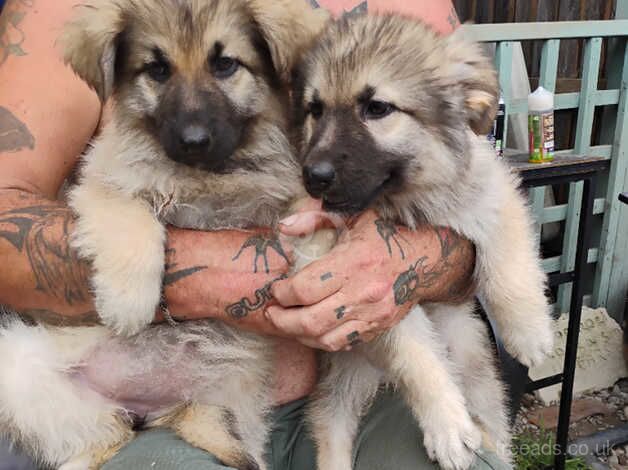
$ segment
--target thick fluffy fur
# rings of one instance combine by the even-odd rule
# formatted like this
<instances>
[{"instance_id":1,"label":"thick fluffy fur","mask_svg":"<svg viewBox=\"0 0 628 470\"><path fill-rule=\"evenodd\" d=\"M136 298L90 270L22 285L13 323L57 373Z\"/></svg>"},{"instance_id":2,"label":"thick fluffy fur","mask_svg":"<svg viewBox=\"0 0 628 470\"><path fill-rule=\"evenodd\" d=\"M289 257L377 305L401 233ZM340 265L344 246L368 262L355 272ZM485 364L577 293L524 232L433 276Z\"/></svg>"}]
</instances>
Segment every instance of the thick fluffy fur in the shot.
<instances>
[{"instance_id":1,"label":"thick fluffy fur","mask_svg":"<svg viewBox=\"0 0 628 470\"><path fill-rule=\"evenodd\" d=\"M113 96L113 116L84 159L79 184L71 190L68 201L79 217L72 244L93 265L93 287L97 310L105 326L89 328L30 327L13 318L0 331L0 431L19 443L42 463L69 468L96 468L131 437L134 415L145 416L148 426L169 426L186 440L212 453L227 464L242 469L266 468L262 459L266 434L265 414L270 404L272 346L264 339L212 321L188 322L175 328L165 325L149 326L159 303L164 264L165 223L201 229L273 225L301 191L300 170L286 136L287 78L296 56L326 21L326 16L295 0L89 0L65 31L66 61L104 100Z\"/></svg>"},{"instance_id":2,"label":"thick fluffy fur","mask_svg":"<svg viewBox=\"0 0 628 470\"><path fill-rule=\"evenodd\" d=\"M517 179L494 155L485 138L476 136L492 121L498 94L496 75L490 62L475 44L467 42L460 32L448 37L439 37L422 23L399 16L363 16L344 19L330 26L304 58L295 95L306 186L311 195L322 198L325 209L352 214L371 206L386 220L414 227L421 224L450 227L473 241L477 251L477 292L485 301L509 352L527 365L541 361L552 345L550 310L544 294L544 279L525 202L517 190ZM424 431L426 449L445 469L461 469L469 467L483 431L489 444L507 459L509 442L504 393L496 373L486 331L469 303L460 306L426 305L415 308L404 321L376 341L355 349L370 361L348 360L342 352L329 357L330 369L310 413L319 447L319 470L345 470L350 468L350 450L359 417L382 376L373 372L371 364L379 365L390 381L400 387ZM330 404L341 403L341 410Z\"/></svg>"}]
</instances>

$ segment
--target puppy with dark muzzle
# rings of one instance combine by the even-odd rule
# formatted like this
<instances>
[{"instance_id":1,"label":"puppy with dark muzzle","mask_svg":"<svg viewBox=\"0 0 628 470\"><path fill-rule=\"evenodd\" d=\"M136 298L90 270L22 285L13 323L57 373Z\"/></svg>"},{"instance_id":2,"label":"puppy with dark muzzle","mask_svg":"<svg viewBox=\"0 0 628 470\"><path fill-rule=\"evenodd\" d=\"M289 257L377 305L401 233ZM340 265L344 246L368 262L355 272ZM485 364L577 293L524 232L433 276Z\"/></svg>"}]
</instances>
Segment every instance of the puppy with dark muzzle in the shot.
<instances>
[{"instance_id":1,"label":"puppy with dark muzzle","mask_svg":"<svg viewBox=\"0 0 628 470\"><path fill-rule=\"evenodd\" d=\"M545 277L541 267L531 221L515 177L496 156L482 135L494 117L498 96L497 74L478 46L467 41L462 30L448 37L439 36L420 22L401 16L364 16L343 19L329 26L303 60L294 97L305 185L312 197L321 198L325 209L347 215L374 207L381 225L403 224L411 228L424 224L450 227L474 242L477 251L476 272L477 293L484 301L509 352L525 364L539 363L551 348L553 338L549 305L544 295ZM370 344L356 346L353 351L327 355L328 371L322 380L310 414L319 449L318 470L350 470L351 450L359 418L382 380L399 386L422 427L427 451L445 469L468 469L484 434L486 444L507 459L510 445L504 393L494 363L486 329L473 312L473 304L457 305L420 305L397 326ZM422 275L421 260L407 259L409 269L401 274L392 287L397 305L412 301L412 291ZM390 256L405 257L403 250L390 250Z\"/></svg>"},{"instance_id":2,"label":"puppy with dark muzzle","mask_svg":"<svg viewBox=\"0 0 628 470\"><path fill-rule=\"evenodd\" d=\"M288 78L298 54L322 27L327 16L299 0L90 0L79 8L77 19L67 26L64 37L66 62L97 92L102 101L113 98L113 116L84 158L78 184L69 191L69 203L78 216L72 243L82 257L91 260L96 310L104 326L80 328L29 326L14 318L0 329L0 434L7 434L42 464L69 469L96 468L133 437L133 416L143 416L147 426L169 426L189 442L212 453L225 464L240 469L262 469L267 427L265 415L272 403L272 343L212 320L149 327L160 302L164 264L165 224L201 229L272 227L302 190L299 167L287 138ZM235 303L232 314L241 313Z\"/></svg>"}]
</instances>

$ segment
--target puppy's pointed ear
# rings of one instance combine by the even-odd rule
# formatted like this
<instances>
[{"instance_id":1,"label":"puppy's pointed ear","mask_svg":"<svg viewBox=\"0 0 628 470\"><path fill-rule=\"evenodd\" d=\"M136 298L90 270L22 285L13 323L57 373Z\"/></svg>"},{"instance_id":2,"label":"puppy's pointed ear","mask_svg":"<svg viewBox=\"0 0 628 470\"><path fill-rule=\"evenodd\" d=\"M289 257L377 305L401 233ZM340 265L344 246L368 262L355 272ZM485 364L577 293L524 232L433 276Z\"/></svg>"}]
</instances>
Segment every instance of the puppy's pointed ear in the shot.
<instances>
[{"instance_id":1,"label":"puppy's pointed ear","mask_svg":"<svg viewBox=\"0 0 628 470\"><path fill-rule=\"evenodd\" d=\"M320 33L330 20L330 14L325 9L313 9L309 3L304 0L275 0L270 2L266 0L248 0L248 5L264 39L268 46L275 70L282 82L289 84L293 68L296 64L301 54Z\"/></svg>"},{"instance_id":2,"label":"puppy's pointed ear","mask_svg":"<svg viewBox=\"0 0 628 470\"><path fill-rule=\"evenodd\" d=\"M459 29L448 37L448 43L447 52L450 56L452 67L450 71L452 81L458 83L462 88L464 93L465 107L469 125L474 132L481 134L489 132L497 111L499 99L499 86L496 72L492 61L479 44L469 39L463 28Z\"/></svg>"},{"instance_id":3,"label":"puppy's pointed ear","mask_svg":"<svg viewBox=\"0 0 628 470\"><path fill-rule=\"evenodd\" d=\"M120 39L124 30L124 25L122 11L116 0L92 0L76 7L76 17L70 22L66 24L61 39L65 63L71 66L75 73L85 81L95 91L102 102L106 101L111 94L114 88L116 57Z\"/></svg>"}]
</instances>

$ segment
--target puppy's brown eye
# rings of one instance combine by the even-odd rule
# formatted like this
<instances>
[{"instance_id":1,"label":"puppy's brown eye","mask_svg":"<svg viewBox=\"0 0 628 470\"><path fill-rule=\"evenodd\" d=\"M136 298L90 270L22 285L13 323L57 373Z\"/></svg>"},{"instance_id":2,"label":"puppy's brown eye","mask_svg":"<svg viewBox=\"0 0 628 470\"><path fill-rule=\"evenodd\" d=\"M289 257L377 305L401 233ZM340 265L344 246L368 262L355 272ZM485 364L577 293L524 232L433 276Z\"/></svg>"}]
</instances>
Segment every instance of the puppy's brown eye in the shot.
<instances>
[{"instance_id":1,"label":"puppy's brown eye","mask_svg":"<svg viewBox=\"0 0 628 470\"><path fill-rule=\"evenodd\" d=\"M171 71L170 67L168 63L164 61L153 61L145 66L145 71L150 78L160 83L164 83L169 79L171 75Z\"/></svg>"},{"instance_id":2,"label":"puppy's brown eye","mask_svg":"<svg viewBox=\"0 0 628 470\"><path fill-rule=\"evenodd\" d=\"M227 78L231 76L239 69L240 65L240 61L230 57L222 56L215 59L212 66L213 71L214 75L218 78Z\"/></svg>"},{"instance_id":3,"label":"puppy's brown eye","mask_svg":"<svg viewBox=\"0 0 628 470\"><path fill-rule=\"evenodd\" d=\"M323 104L322 102L317 100L309 103L306 108L306 112L311 115L314 119L319 119L323 114L324 109Z\"/></svg>"},{"instance_id":4,"label":"puppy's brown eye","mask_svg":"<svg viewBox=\"0 0 628 470\"><path fill-rule=\"evenodd\" d=\"M365 104L363 110L363 117L366 119L380 119L385 117L392 113L395 109L393 104L381 101L373 100Z\"/></svg>"}]
</instances>

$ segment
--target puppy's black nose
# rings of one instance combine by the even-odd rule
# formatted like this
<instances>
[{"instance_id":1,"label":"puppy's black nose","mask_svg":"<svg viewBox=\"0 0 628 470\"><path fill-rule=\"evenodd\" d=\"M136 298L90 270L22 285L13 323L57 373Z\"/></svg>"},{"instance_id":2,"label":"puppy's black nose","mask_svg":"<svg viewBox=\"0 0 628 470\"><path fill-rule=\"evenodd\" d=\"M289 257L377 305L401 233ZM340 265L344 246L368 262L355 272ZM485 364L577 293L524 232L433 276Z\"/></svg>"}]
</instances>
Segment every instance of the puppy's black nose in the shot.
<instances>
[{"instance_id":1,"label":"puppy's black nose","mask_svg":"<svg viewBox=\"0 0 628 470\"><path fill-rule=\"evenodd\" d=\"M330 187L334 180L336 175L334 166L330 162L322 161L309 166L305 166L303 170L304 178L308 191L316 193L321 193Z\"/></svg>"},{"instance_id":2,"label":"puppy's black nose","mask_svg":"<svg viewBox=\"0 0 628 470\"><path fill-rule=\"evenodd\" d=\"M208 150L211 144L211 137L208 129L203 126L196 124L192 124L183 128L180 134L179 141L184 151L190 153L195 153Z\"/></svg>"}]
</instances>

